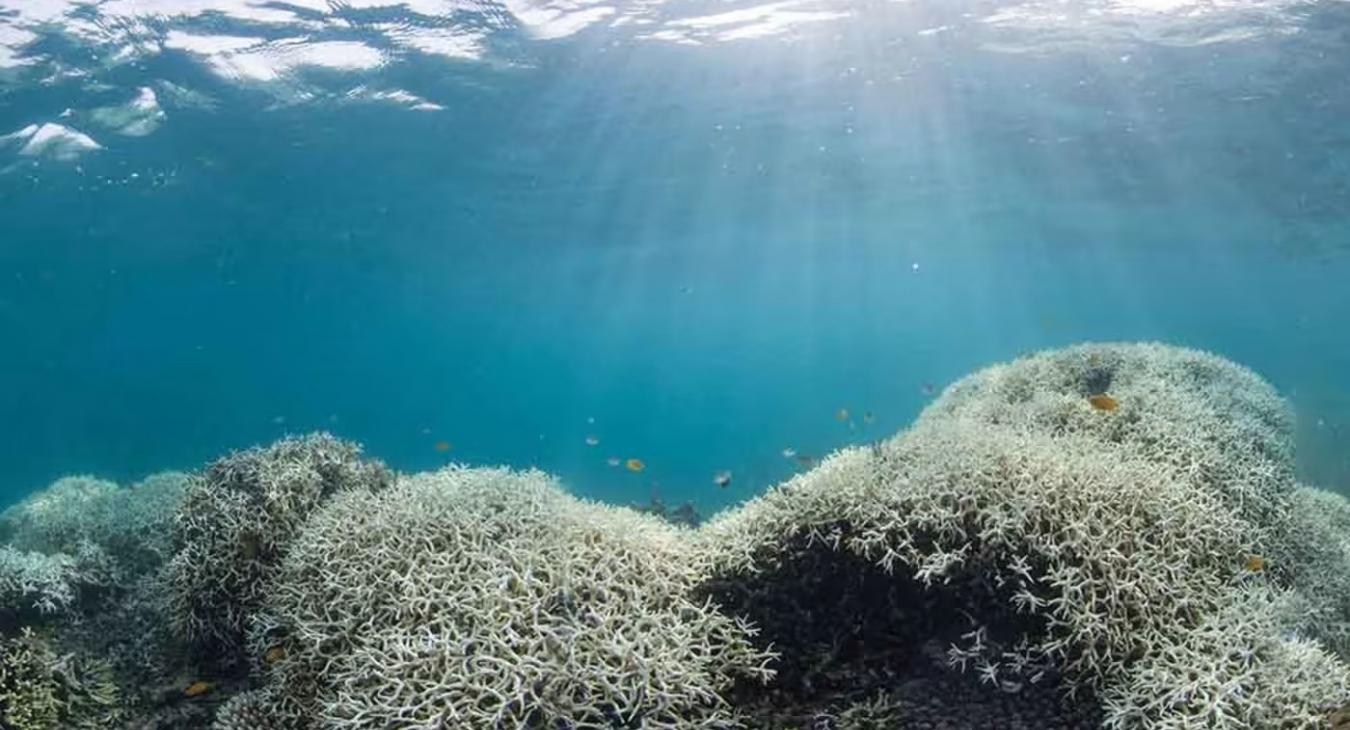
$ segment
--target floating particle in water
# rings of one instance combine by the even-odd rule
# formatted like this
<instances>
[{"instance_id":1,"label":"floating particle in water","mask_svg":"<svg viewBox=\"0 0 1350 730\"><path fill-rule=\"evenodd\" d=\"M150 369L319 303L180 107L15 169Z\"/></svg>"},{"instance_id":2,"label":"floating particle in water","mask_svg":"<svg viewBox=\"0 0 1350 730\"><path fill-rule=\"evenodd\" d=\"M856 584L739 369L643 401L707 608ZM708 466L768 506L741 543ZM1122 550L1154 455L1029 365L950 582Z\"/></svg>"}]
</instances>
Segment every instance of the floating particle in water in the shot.
<instances>
[{"instance_id":1,"label":"floating particle in water","mask_svg":"<svg viewBox=\"0 0 1350 730\"><path fill-rule=\"evenodd\" d=\"M183 694L188 697L196 697L205 694L215 687L213 682L201 681L197 681L189 685L183 690Z\"/></svg>"},{"instance_id":2,"label":"floating particle in water","mask_svg":"<svg viewBox=\"0 0 1350 730\"><path fill-rule=\"evenodd\" d=\"M587 446L594 447L600 445L600 440L597 436L593 435L587 435L585 438L585 443Z\"/></svg>"},{"instance_id":3,"label":"floating particle in water","mask_svg":"<svg viewBox=\"0 0 1350 730\"><path fill-rule=\"evenodd\" d=\"M836 411L835 415L835 419L840 422L847 422L849 419L849 410L845 408L841 408Z\"/></svg>"},{"instance_id":4,"label":"floating particle in water","mask_svg":"<svg viewBox=\"0 0 1350 730\"><path fill-rule=\"evenodd\" d=\"M911 271L916 273L920 270L920 266L918 262L913 262L911 265Z\"/></svg>"},{"instance_id":5,"label":"floating particle in water","mask_svg":"<svg viewBox=\"0 0 1350 730\"><path fill-rule=\"evenodd\" d=\"M646 466L644 462L640 459L634 458L629 458L625 463L626 468L631 472L637 473L645 470Z\"/></svg>"},{"instance_id":6,"label":"floating particle in water","mask_svg":"<svg viewBox=\"0 0 1350 730\"><path fill-rule=\"evenodd\" d=\"M595 423L595 419L592 415L592 417L588 417L586 420L589 425L593 425Z\"/></svg>"},{"instance_id":7,"label":"floating particle in water","mask_svg":"<svg viewBox=\"0 0 1350 730\"><path fill-rule=\"evenodd\" d=\"M272 418L271 422L276 425L284 425L286 422L286 417L279 415Z\"/></svg>"},{"instance_id":8,"label":"floating particle in water","mask_svg":"<svg viewBox=\"0 0 1350 730\"><path fill-rule=\"evenodd\" d=\"M1255 554L1249 554L1244 559L1243 564L1243 568L1248 571L1254 573L1259 573L1265 570L1267 561L1263 556Z\"/></svg>"},{"instance_id":9,"label":"floating particle in water","mask_svg":"<svg viewBox=\"0 0 1350 730\"><path fill-rule=\"evenodd\" d=\"M723 470L716 473L713 478L713 483L720 488L726 488L732 483L732 473L727 470Z\"/></svg>"},{"instance_id":10,"label":"floating particle in water","mask_svg":"<svg viewBox=\"0 0 1350 730\"><path fill-rule=\"evenodd\" d=\"M611 467L618 467L621 463L620 457L609 457L606 463Z\"/></svg>"},{"instance_id":11,"label":"floating particle in water","mask_svg":"<svg viewBox=\"0 0 1350 730\"><path fill-rule=\"evenodd\" d=\"M437 441L434 445L435 450L439 453L447 453L452 449L452 445L449 442L441 440L443 441Z\"/></svg>"},{"instance_id":12,"label":"floating particle in water","mask_svg":"<svg viewBox=\"0 0 1350 730\"><path fill-rule=\"evenodd\" d=\"M797 455L796 450L790 447L782 449L781 454L784 458L789 460L794 459Z\"/></svg>"},{"instance_id":13,"label":"floating particle in water","mask_svg":"<svg viewBox=\"0 0 1350 730\"><path fill-rule=\"evenodd\" d=\"M1116 411L1119 405L1117 400L1111 396L1104 394L1099 394L1088 397L1089 403L1096 409L1102 411Z\"/></svg>"}]
</instances>

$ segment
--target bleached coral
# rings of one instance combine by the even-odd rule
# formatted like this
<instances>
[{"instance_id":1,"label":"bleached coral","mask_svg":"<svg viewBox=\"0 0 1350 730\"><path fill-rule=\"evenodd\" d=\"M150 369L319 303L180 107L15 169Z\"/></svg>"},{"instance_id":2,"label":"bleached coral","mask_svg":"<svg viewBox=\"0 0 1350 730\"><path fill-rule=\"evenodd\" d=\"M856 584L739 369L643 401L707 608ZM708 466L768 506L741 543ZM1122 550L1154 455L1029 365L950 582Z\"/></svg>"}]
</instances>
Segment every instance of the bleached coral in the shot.
<instances>
[{"instance_id":1,"label":"bleached coral","mask_svg":"<svg viewBox=\"0 0 1350 730\"><path fill-rule=\"evenodd\" d=\"M1093 345L1040 354L975 374L947 389L909 431L871 448L845 450L746 506L715 519L699 533L709 590L729 611L753 620L784 655L780 689L808 699L826 682L841 693L915 666L914 647L934 638L944 646L950 667L975 673L993 688L1016 689L1050 680L1083 697L1120 689L1142 661L1185 645L1197 627L1230 609L1251 571L1247 560L1275 546L1294 487L1289 415L1275 392L1247 370L1211 355L1157 345ZM1290 704L1312 714L1339 700L1320 685L1268 692L1267 699L1304 693ZM1277 663L1307 647L1283 643L1262 655ZM878 644L849 635L848 625L889 639ZM1103 393L1115 400L1100 407L1088 399ZM819 575L829 567L848 576L827 580ZM946 624L927 617L935 614L955 617ZM803 606L816 615L801 620Z\"/></svg>"},{"instance_id":2,"label":"bleached coral","mask_svg":"<svg viewBox=\"0 0 1350 730\"><path fill-rule=\"evenodd\" d=\"M1288 509L1279 522L1280 527L1270 553L1270 572L1283 583L1295 589L1301 602L1302 630L1309 636L1318 640L1342 660L1350 661L1350 501L1339 495L1309 487L1299 487L1291 496Z\"/></svg>"},{"instance_id":3,"label":"bleached coral","mask_svg":"<svg viewBox=\"0 0 1350 730\"><path fill-rule=\"evenodd\" d=\"M1139 727L1173 730L1202 727L1217 730L1259 728L1310 730L1324 727L1328 708L1350 701L1350 670L1316 642L1301 636L1292 626L1302 621L1296 614L1300 602L1290 593L1279 591L1260 580L1236 590L1229 603L1189 630L1176 635L1173 642L1146 653L1130 667L1122 681L1104 692L1108 730L1126 730Z\"/></svg>"},{"instance_id":4,"label":"bleached coral","mask_svg":"<svg viewBox=\"0 0 1350 730\"><path fill-rule=\"evenodd\" d=\"M75 552L81 543L91 542L101 547L117 562L119 570L129 574L143 574L156 568L170 556L172 519L186 484L187 475L179 472L164 472L148 477L130 488L119 488L115 483L86 476L66 477L5 510L0 516L0 533L16 548L50 554Z\"/></svg>"},{"instance_id":5,"label":"bleached coral","mask_svg":"<svg viewBox=\"0 0 1350 730\"><path fill-rule=\"evenodd\" d=\"M380 461L362 459L360 447L322 432L306 436L288 438L267 447L238 452L223 458L191 477L177 513L175 539L180 547L167 567L171 605L171 621L176 634L196 650L226 665L241 659L247 621L270 591L269 583L290 544L312 511L333 495L349 491L367 492L382 489L392 481L392 474Z\"/></svg>"},{"instance_id":6,"label":"bleached coral","mask_svg":"<svg viewBox=\"0 0 1350 730\"><path fill-rule=\"evenodd\" d=\"M49 555L35 552L23 552L7 545L0 546L0 620L61 614L74 608L81 594L115 585L117 573L110 559L97 545L85 541L77 545L74 556L61 553Z\"/></svg>"},{"instance_id":7,"label":"bleached coral","mask_svg":"<svg viewBox=\"0 0 1350 730\"><path fill-rule=\"evenodd\" d=\"M254 655L280 657L266 669L285 698L298 699L320 726L333 729L376 727L561 727L730 728L736 720L724 696L736 680L759 681L771 674L765 667L771 655L750 647L751 628L690 597L696 577L684 532L653 517L573 499L542 473L451 467L404 479L391 491L342 493L313 515L284 561L251 636Z\"/></svg>"}]
</instances>

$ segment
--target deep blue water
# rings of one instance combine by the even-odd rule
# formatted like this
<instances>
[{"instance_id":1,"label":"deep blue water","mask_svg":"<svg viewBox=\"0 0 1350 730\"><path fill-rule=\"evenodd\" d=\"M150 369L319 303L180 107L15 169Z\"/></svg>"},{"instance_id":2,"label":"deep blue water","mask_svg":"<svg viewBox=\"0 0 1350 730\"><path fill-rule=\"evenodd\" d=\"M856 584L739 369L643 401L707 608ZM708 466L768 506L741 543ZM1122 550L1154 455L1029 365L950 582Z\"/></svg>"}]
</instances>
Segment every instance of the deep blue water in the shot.
<instances>
[{"instance_id":1,"label":"deep blue water","mask_svg":"<svg viewBox=\"0 0 1350 730\"><path fill-rule=\"evenodd\" d=\"M401 470L427 469L448 458L485 464L535 465L560 475L576 493L622 502L695 499L705 511L741 500L794 472L782 449L815 455L902 429L940 387L974 369L1027 351L1088 340L1158 340L1216 351L1258 370L1294 402L1305 478L1350 493L1350 72L1350 6L1338 2L1188 3L1145 0L1069 5L1004 2L504 2L316 3L0 0L0 135L0 254L0 504L72 472L129 480L162 468L192 468L226 451L321 427L357 441ZM42 124L61 124L67 147L34 143ZM645 460L642 475L606 465L609 456ZM735 474L726 491L710 481L723 468ZM126 107L150 89L154 106Z\"/></svg>"}]
</instances>

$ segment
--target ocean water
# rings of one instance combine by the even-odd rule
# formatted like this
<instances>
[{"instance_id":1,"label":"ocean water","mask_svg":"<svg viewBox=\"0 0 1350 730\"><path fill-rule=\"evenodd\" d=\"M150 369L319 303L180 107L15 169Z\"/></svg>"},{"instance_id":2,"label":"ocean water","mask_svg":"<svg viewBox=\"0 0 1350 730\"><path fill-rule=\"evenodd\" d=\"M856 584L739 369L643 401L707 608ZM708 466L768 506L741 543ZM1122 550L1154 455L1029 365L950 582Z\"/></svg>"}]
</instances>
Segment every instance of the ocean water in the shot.
<instances>
[{"instance_id":1,"label":"ocean water","mask_svg":"<svg viewBox=\"0 0 1350 730\"><path fill-rule=\"evenodd\" d=\"M895 433L952 380L995 361L1080 341L1155 340L1210 350L1257 370L1294 403L1302 477L1329 490L1350 491L1350 84L1350 5L1332 0L1039 2L464 0L199 0L0 1L0 504L9 503L65 474L90 473L125 483L162 468L192 469L228 451L319 428L358 442L399 470L425 470L446 461L542 467L579 494L615 502L692 501L705 513L740 502L799 470L783 449L814 456ZM610 457L645 461L641 474L607 465Z\"/></svg>"}]
</instances>

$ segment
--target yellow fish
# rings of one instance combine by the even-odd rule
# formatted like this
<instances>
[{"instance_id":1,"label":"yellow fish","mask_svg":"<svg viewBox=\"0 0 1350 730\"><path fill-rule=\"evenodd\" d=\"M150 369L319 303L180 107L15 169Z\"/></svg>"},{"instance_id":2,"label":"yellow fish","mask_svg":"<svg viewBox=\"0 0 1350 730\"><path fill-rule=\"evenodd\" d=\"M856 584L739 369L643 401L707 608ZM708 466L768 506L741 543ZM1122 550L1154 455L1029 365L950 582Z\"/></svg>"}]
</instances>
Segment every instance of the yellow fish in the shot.
<instances>
[{"instance_id":1,"label":"yellow fish","mask_svg":"<svg viewBox=\"0 0 1350 730\"><path fill-rule=\"evenodd\" d=\"M1250 572L1257 573L1265 571L1267 561L1262 555L1250 554L1244 559L1243 564L1244 569Z\"/></svg>"},{"instance_id":2,"label":"yellow fish","mask_svg":"<svg viewBox=\"0 0 1350 730\"><path fill-rule=\"evenodd\" d=\"M841 422L845 422L849 420L849 411L845 408L840 408L835 415L836 420Z\"/></svg>"},{"instance_id":3,"label":"yellow fish","mask_svg":"<svg viewBox=\"0 0 1350 730\"><path fill-rule=\"evenodd\" d=\"M273 665L285 658L285 651L283 647L279 646L275 646L267 650L267 651L264 655L264 660L267 665Z\"/></svg>"},{"instance_id":4,"label":"yellow fish","mask_svg":"<svg viewBox=\"0 0 1350 730\"><path fill-rule=\"evenodd\" d=\"M445 441L437 441L434 446L435 450L439 453L445 453L451 450L452 446L449 442Z\"/></svg>"},{"instance_id":5,"label":"yellow fish","mask_svg":"<svg viewBox=\"0 0 1350 730\"><path fill-rule=\"evenodd\" d=\"M625 463L627 469L632 472L642 472L645 468L645 464L642 460L635 458L630 458Z\"/></svg>"},{"instance_id":6,"label":"yellow fish","mask_svg":"<svg viewBox=\"0 0 1350 730\"><path fill-rule=\"evenodd\" d=\"M1115 411L1118 407L1118 401L1111 396L1104 394L1089 396L1088 401L1095 409L1103 411Z\"/></svg>"},{"instance_id":7,"label":"yellow fish","mask_svg":"<svg viewBox=\"0 0 1350 730\"><path fill-rule=\"evenodd\" d=\"M183 694L188 697L196 697L205 694L215 687L213 682L202 681L198 681L191 684L183 690Z\"/></svg>"}]
</instances>

